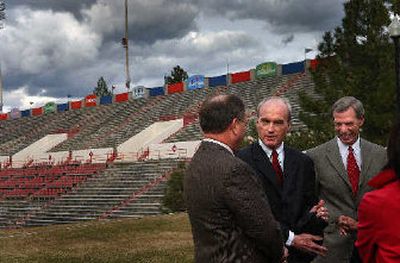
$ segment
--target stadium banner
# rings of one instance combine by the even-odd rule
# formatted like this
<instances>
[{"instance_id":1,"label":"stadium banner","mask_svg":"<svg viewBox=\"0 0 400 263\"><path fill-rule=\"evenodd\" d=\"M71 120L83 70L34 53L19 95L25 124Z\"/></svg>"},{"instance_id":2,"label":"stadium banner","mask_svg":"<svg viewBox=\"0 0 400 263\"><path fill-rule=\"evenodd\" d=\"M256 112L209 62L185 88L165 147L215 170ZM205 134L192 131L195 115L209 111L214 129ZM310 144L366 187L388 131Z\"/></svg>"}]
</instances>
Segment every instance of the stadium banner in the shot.
<instances>
[{"instance_id":1,"label":"stadium banner","mask_svg":"<svg viewBox=\"0 0 400 263\"><path fill-rule=\"evenodd\" d=\"M27 117L31 116L31 110L30 109L26 109L28 110L21 111L21 117Z\"/></svg>"},{"instance_id":2,"label":"stadium banner","mask_svg":"<svg viewBox=\"0 0 400 263\"><path fill-rule=\"evenodd\" d=\"M103 105L108 104L112 104L112 98L114 97L110 96L103 96L101 97L100 98L100 104Z\"/></svg>"},{"instance_id":3,"label":"stadium banner","mask_svg":"<svg viewBox=\"0 0 400 263\"><path fill-rule=\"evenodd\" d=\"M71 104L71 109L80 109L82 106L82 101L73 101L69 104Z\"/></svg>"},{"instance_id":4,"label":"stadium banner","mask_svg":"<svg viewBox=\"0 0 400 263\"><path fill-rule=\"evenodd\" d=\"M313 60L310 60L310 64L309 68L312 70L316 70L319 63L319 60L315 59L311 59Z\"/></svg>"},{"instance_id":5,"label":"stadium banner","mask_svg":"<svg viewBox=\"0 0 400 263\"><path fill-rule=\"evenodd\" d=\"M8 113L0 113L0 120L7 120L8 118Z\"/></svg>"},{"instance_id":6,"label":"stadium banner","mask_svg":"<svg viewBox=\"0 0 400 263\"><path fill-rule=\"evenodd\" d=\"M69 104L67 103L63 103L65 104L58 104L57 107L57 111L60 112L68 111L69 109Z\"/></svg>"},{"instance_id":7,"label":"stadium banner","mask_svg":"<svg viewBox=\"0 0 400 263\"><path fill-rule=\"evenodd\" d=\"M127 91L126 93L122 93L118 94L115 95L115 101L117 102L121 102L128 101L129 99L129 94Z\"/></svg>"},{"instance_id":8,"label":"stadium banner","mask_svg":"<svg viewBox=\"0 0 400 263\"><path fill-rule=\"evenodd\" d=\"M16 119L21 117L21 113L19 109L17 108L12 108L10 112L10 118L12 119Z\"/></svg>"},{"instance_id":9,"label":"stadium banner","mask_svg":"<svg viewBox=\"0 0 400 263\"><path fill-rule=\"evenodd\" d=\"M232 73L231 76L231 82L232 84L237 83L248 81L252 80L251 79L251 73L250 71L246 71L244 72Z\"/></svg>"},{"instance_id":10,"label":"stadium banner","mask_svg":"<svg viewBox=\"0 0 400 263\"><path fill-rule=\"evenodd\" d=\"M85 96L85 107L92 107L97 105L97 96L93 94L92 94Z\"/></svg>"},{"instance_id":11,"label":"stadium banner","mask_svg":"<svg viewBox=\"0 0 400 263\"><path fill-rule=\"evenodd\" d=\"M46 114L56 112L57 108L55 102L49 102L45 104L44 107L44 113Z\"/></svg>"},{"instance_id":12,"label":"stadium banner","mask_svg":"<svg viewBox=\"0 0 400 263\"><path fill-rule=\"evenodd\" d=\"M143 98L145 94L145 91L146 87L144 86L136 86L135 88L134 86L133 93L133 97L134 99Z\"/></svg>"},{"instance_id":13,"label":"stadium banner","mask_svg":"<svg viewBox=\"0 0 400 263\"><path fill-rule=\"evenodd\" d=\"M209 77L208 79L208 83L209 87L226 86L227 84L227 76L225 75L220 75L222 76Z\"/></svg>"},{"instance_id":14,"label":"stadium banner","mask_svg":"<svg viewBox=\"0 0 400 263\"><path fill-rule=\"evenodd\" d=\"M282 75L293 74L297 73L301 73L304 72L304 61L300 61L302 62L296 62L287 64L283 64L282 67Z\"/></svg>"},{"instance_id":15,"label":"stadium banner","mask_svg":"<svg viewBox=\"0 0 400 263\"><path fill-rule=\"evenodd\" d=\"M162 87L156 87L147 89L149 92L149 96L157 96L164 95L164 87L160 86Z\"/></svg>"},{"instance_id":16,"label":"stadium banner","mask_svg":"<svg viewBox=\"0 0 400 263\"><path fill-rule=\"evenodd\" d=\"M205 87L205 76L203 75L192 75L194 76L190 76L187 81L187 90L190 90L201 89Z\"/></svg>"},{"instance_id":17,"label":"stadium banner","mask_svg":"<svg viewBox=\"0 0 400 263\"><path fill-rule=\"evenodd\" d=\"M39 107L37 108L33 108L32 111L32 116L38 116L43 114L43 107Z\"/></svg>"},{"instance_id":18,"label":"stadium banner","mask_svg":"<svg viewBox=\"0 0 400 263\"><path fill-rule=\"evenodd\" d=\"M256 79L260 79L268 77L272 77L277 75L277 64L274 62L264 62L266 63L262 63L256 66L255 75L256 75Z\"/></svg>"},{"instance_id":19,"label":"stadium banner","mask_svg":"<svg viewBox=\"0 0 400 263\"><path fill-rule=\"evenodd\" d=\"M184 90L184 82L179 82L181 83L168 84L167 89L167 93L170 94L181 92L185 91Z\"/></svg>"}]
</instances>

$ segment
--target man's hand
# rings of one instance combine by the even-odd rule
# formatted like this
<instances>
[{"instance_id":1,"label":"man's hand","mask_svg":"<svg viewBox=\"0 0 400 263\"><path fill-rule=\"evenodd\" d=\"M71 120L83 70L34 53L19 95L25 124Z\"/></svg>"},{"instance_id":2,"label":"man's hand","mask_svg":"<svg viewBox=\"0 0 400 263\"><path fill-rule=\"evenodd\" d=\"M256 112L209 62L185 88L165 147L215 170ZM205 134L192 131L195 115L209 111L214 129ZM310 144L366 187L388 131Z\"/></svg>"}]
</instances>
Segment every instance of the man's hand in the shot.
<instances>
[{"instance_id":1,"label":"man's hand","mask_svg":"<svg viewBox=\"0 0 400 263\"><path fill-rule=\"evenodd\" d=\"M340 235L345 236L346 236L352 231L356 231L357 229L357 224L358 222L354 219L348 216L341 215L338 219L337 225L338 223L339 231Z\"/></svg>"},{"instance_id":2,"label":"man's hand","mask_svg":"<svg viewBox=\"0 0 400 263\"><path fill-rule=\"evenodd\" d=\"M322 241L323 238L319 236L311 235L312 234L302 233L304 234L295 235L292 244L292 246L300 250L307 252L312 252L319 255L324 256L325 256L327 252L327 248L323 246L317 244L316 241Z\"/></svg>"},{"instance_id":3,"label":"man's hand","mask_svg":"<svg viewBox=\"0 0 400 263\"><path fill-rule=\"evenodd\" d=\"M328 222L329 218L329 212L327 208L325 206L325 201L321 199L318 203L317 205L313 206L311 210L309 211L312 213L316 213L316 215L317 217L322 219L326 222Z\"/></svg>"}]
</instances>

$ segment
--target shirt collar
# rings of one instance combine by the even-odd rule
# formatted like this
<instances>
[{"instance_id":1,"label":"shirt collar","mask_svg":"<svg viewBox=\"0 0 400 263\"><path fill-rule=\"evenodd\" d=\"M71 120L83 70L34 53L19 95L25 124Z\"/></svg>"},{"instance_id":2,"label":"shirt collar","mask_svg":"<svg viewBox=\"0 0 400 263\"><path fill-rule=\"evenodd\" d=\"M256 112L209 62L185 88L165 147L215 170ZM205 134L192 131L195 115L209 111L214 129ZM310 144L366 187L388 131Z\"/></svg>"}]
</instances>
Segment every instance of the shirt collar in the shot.
<instances>
[{"instance_id":1,"label":"shirt collar","mask_svg":"<svg viewBox=\"0 0 400 263\"><path fill-rule=\"evenodd\" d=\"M215 140L210 138L206 138L201 141L205 142L209 142L217 144L223 147L229 151L232 155L234 155L233 150L227 145L217 140Z\"/></svg>"},{"instance_id":2,"label":"shirt collar","mask_svg":"<svg viewBox=\"0 0 400 263\"><path fill-rule=\"evenodd\" d=\"M266 154L267 154L268 158L271 158L272 153L272 149L271 149L264 144L261 139L258 139L258 142L261 147ZM282 142L280 146L277 148L276 149L277 154L279 155L283 152L284 146L284 142Z\"/></svg>"},{"instance_id":3,"label":"shirt collar","mask_svg":"<svg viewBox=\"0 0 400 263\"><path fill-rule=\"evenodd\" d=\"M351 146L353 148L354 152L359 153L361 149L360 148L360 137L358 137L354 144L350 145L348 145L344 144L337 136L337 140L339 148L341 152L347 152L349 146Z\"/></svg>"}]
</instances>

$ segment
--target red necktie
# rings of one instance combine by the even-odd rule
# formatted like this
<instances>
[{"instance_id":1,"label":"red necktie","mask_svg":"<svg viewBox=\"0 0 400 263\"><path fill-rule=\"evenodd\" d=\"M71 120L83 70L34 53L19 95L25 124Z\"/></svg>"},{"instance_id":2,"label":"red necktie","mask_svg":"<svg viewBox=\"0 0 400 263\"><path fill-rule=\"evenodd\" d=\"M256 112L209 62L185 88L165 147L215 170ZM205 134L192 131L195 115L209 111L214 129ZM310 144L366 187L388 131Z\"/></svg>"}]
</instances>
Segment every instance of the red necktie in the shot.
<instances>
[{"instance_id":1,"label":"red necktie","mask_svg":"<svg viewBox=\"0 0 400 263\"><path fill-rule=\"evenodd\" d=\"M356 161L355 157L353 153L353 149L350 145L348 148L347 165L347 171L349 179L350 182L352 187L353 195L356 195L358 190L358 185L360 173L360 171Z\"/></svg>"},{"instance_id":2,"label":"red necktie","mask_svg":"<svg viewBox=\"0 0 400 263\"><path fill-rule=\"evenodd\" d=\"M272 154L272 164L273 168L275 171L277 178L278 185L282 186L283 182L283 173L281 167L279 163L278 156L278 154L275 149L274 151L273 149Z\"/></svg>"}]
</instances>

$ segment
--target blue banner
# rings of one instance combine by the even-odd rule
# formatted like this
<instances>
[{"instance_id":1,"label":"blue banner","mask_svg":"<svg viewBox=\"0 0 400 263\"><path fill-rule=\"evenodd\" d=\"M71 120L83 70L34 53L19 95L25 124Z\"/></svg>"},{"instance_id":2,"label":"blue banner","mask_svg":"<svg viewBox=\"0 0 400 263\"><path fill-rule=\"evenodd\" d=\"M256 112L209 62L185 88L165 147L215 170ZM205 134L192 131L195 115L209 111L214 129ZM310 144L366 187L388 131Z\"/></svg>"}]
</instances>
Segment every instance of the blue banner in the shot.
<instances>
[{"instance_id":1,"label":"blue banner","mask_svg":"<svg viewBox=\"0 0 400 263\"><path fill-rule=\"evenodd\" d=\"M29 109L27 110L21 111L21 117L27 117L31 116L31 110Z\"/></svg>"},{"instance_id":2,"label":"blue banner","mask_svg":"<svg viewBox=\"0 0 400 263\"><path fill-rule=\"evenodd\" d=\"M294 62L296 63L291 63L282 65L282 75L292 74L296 73L300 73L304 72L304 62Z\"/></svg>"},{"instance_id":3,"label":"blue banner","mask_svg":"<svg viewBox=\"0 0 400 263\"><path fill-rule=\"evenodd\" d=\"M104 97L100 97L100 104L111 104L112 102L112 98L114 97L110 96L102 96Z\"/></svg>"},{"instance_id":4,"label":"blue banner","mask_svg":"<svg viewBox=\"0 0 400 263\"><path fill-rule=\"evenodd\" d=\"M222 76L210 77L208 79L208 85L209 87L226 86L227 84L227 79L226 75L220 75Z\"/></svg>"},{"instance_id":5,"label":"blue banner","mask_svg":"<svg viewBox=\"0 0 400 263\"><path fill-rule=\"evenodd\" d=\"M205 87L205 83L204 81L205 79L204 75L192 75L194 76L190 76L187 81L187 90L190 90L201 89Z\"/></svg>"},{"instance_id":6,"label":"blue banner","mask_svg":"<svg viewBox=\"0 0 400 263\"><path fill-rule=\"evenodd\" d=\"M157 87L148 89L149 91L149 96L157 96L166 94L164 92L164 87L160 86L162 87Z\"/></svg>"},{"instance_id":7,"label":"blue banner","mask_svg":"<svg viewBox=\"0 0 400 263\"><path fill-rule=\"evenodd\" d=\"M57 111L60 112L68 111L69 109L69 104L67 103L63 103L65 104L58 104L57 107Z\"/></svg>"}]
</instances>

